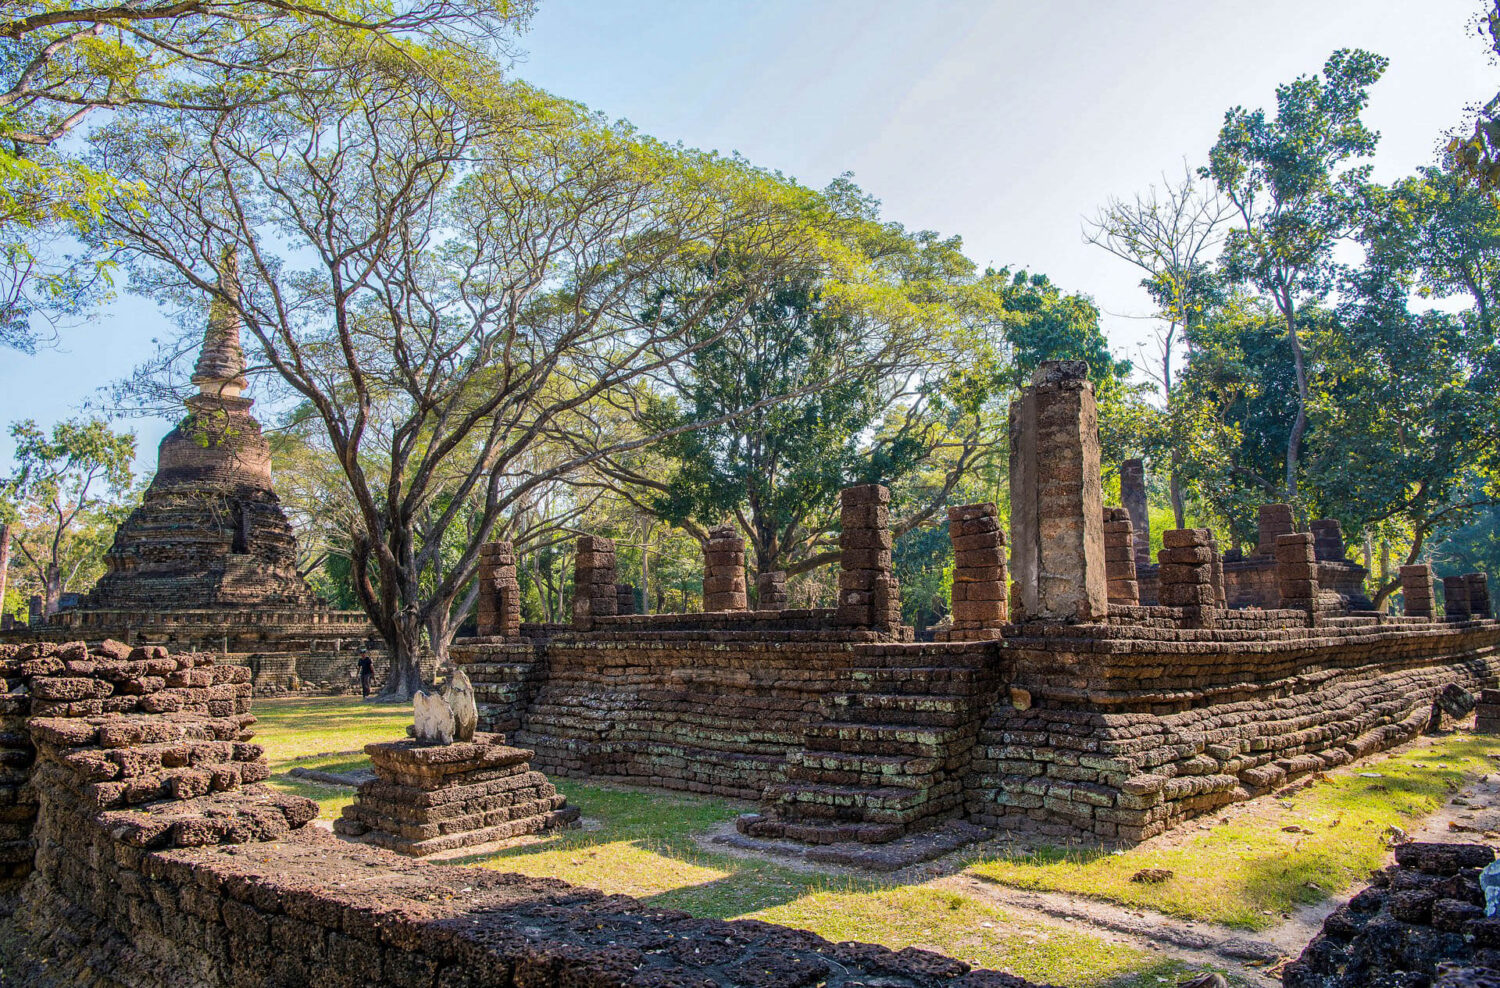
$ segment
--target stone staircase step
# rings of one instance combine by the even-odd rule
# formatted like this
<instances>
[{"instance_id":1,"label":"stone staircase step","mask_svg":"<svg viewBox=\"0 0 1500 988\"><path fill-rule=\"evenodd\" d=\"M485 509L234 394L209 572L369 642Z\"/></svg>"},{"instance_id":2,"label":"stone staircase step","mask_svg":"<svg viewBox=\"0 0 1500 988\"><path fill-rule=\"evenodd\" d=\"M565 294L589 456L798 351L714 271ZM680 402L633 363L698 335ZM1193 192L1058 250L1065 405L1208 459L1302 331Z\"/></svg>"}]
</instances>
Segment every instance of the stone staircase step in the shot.
<instances>
[{"instance_id":1,"label":"stone staircase step","mask_svg":"<svg viewBox=\"0 0 1500 988\"><path fill-rule=\"evenodd\" d=\"M929 758L830 751L807 751L791 753L787 763L787 776L790 781L811 783L871 787L925 788L936 782L943 765L938 759Z\"/></svg>"},{"instance_id":2,"label":"stone staircase step","mask_svg":"<svg viewBox=\"0 0 1500 988\"><path fill-rule=\"evenodd\" d=\"M971 719L968 700L961 696L852 692L827 694L821 702L828 720L879 724L901 723L916 726L952 728L961 726Z\"/></svg>"},{"instance_id":3,"label":"stone staircase step","mask_svg":"<svg viewBox=\"0 0 1500 988\"><path fill-rule=\"evenodd\" d=\"M829 721L808 727L805 732L806 747L810 750L852 753L875 753L944 759L950 757L955 739L952 732L943 728L905 724L886 724L845 721Z\"/></svg>"},{"instance_id":4,"label":"stone staircase step","mask_svg":"<svg viewBox=\"0 0 1500 988\"><path fill-rule=\"evenodd\" d=\"M870 823L907 825L958 805L962 798L961 787L954 781L926 789L916 790L897 787L862 787L797 783L781 783L766 787L765 799L772 816L790 823L825 823L829 821L849 823Z\"/></svg>"}]
</instances>

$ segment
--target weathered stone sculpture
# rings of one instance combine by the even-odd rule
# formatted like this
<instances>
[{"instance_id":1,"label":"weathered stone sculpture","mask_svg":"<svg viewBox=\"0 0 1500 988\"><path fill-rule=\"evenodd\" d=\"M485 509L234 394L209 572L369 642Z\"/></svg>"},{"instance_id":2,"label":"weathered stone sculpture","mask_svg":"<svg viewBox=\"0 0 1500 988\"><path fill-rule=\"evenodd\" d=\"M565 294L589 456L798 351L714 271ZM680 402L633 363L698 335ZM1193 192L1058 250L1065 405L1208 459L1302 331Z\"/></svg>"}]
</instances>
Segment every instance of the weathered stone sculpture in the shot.
<instances>
[{"instance_id":1,"label":"weathered stone sculpture","mask_svg":"<svg viewBox=\"0 0 1500 988\"><path fill-rule=\"evenodd\" d=\"M414 707L415 735L418 741L439 744L451 744L457 741L468 741L472 739L477 725L477 711L472 683L460 667L453 666L447 683L439 694L420 690L415 693L413 699Z\"/></svg>"}]
</instances>

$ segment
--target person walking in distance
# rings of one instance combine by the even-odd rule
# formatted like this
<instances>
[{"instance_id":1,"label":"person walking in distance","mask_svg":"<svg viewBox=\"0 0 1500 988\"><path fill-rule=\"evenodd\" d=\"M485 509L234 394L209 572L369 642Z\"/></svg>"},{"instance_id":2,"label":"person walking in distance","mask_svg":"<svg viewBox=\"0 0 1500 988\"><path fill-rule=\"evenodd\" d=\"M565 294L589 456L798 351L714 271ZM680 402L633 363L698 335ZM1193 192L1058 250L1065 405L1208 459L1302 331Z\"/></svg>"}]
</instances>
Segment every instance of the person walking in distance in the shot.
<instances>
[{"instance_id":1,"label":"person walking in distance","mask_svg":"<svg viewBox=\"0 0 1500 988\"><path fill-rule=\"evenodd\" d=\"M363 697L367 699L370 695L374 672L369 650L365 649L361 651L358 663L358 673Z\"/></svg>"}]
</instances>

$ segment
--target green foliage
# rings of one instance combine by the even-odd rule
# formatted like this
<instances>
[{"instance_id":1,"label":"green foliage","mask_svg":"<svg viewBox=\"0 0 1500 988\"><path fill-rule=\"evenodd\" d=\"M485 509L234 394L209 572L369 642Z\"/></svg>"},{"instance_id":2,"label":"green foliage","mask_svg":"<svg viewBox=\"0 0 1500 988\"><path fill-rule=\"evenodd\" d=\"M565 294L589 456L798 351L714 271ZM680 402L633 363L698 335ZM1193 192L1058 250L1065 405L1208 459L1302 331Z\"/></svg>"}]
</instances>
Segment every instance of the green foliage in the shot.
<instances>
[{"instance_id":1,"label":"green foliage","mask_svg":"<svg viewBox=\"0 0 1500 988\"><path fill-rule=\"evenodd\" d=\"M1372 154L1379 136L1365 127L1359 117L1368 100L1368 88L1381 77L1388 60L1360 50L1340 50L1326 61L1323 76L1304 76L1277 88L1277 117L1268 121L1263 110L1230 109L1204 172L1238 211L1240 226L1229 233L1221 263L1228 279L1257 288L1280 314L1289 346L1296 390L1295 415L1287 434L1283 472L1285 497L1295 502L1301 477L1300 463L1309 402L1308 371L1302 336L1301 309L1322 298L1333 288L1337 272L1333 259L1333 246L1351 224L1359 189L1368 180L1369 166L1346 167L1349 161Z\"/></svg>"},{"instance_id":2,"label":"green foliage","mask_svg":"<svg viewBox=\"0 0 1500 988\"><path fill-rule=\"evenodd\" d=\"M60 595L83 580L91 580L103 572L103 556L125 509L122 498L131 483L135 441L134 433L115 434L102 419L59 421L48 434L29 419L11 425L16 473L0 482L0 518L13 523L12 541L26 567L31 586L44 597L46 614L55 613Z\"/></svg>"}]
</instances>

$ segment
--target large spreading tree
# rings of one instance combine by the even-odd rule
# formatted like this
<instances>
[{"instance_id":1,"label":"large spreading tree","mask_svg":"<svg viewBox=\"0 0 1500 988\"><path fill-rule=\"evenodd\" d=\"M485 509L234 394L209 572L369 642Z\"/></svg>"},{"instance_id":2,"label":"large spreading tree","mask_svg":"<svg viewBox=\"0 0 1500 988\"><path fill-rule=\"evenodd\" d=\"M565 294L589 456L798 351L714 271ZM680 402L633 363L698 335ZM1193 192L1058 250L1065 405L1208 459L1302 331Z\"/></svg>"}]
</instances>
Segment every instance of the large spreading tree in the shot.
<instances>
[{"instance_id":1,"label":"large spreading tree","mask_svg":"<svg viewBox=\"0 0 1500 988\"><path fill-rule=\"evenodd\" d=\"M212 299L241 316L255 361L278 387L266 395L306 406L344 477L355 525L348 554L354 592L391 651L391 689L402 695L421 685L416 658L425 646L443 656L476 568L478 550L506 517L532 509L540 490L612 455L766 406L785 396L767 395L715 417L599 441L595 421L648 400L681 364L728 332L735 309L752 306L821 251L832 212L822 197L736 160L668 147L512 81L484 60L412 45L395 55L346 39L319 52L325 71L252 108L139 113L96 136L96 164L145 188L147 211L118 208L106 212L106 233L123 244L140 291ZM215 275L215 261L232 248L241 260L238 286L229 291Z\"/></svg>"}]
</instances>

